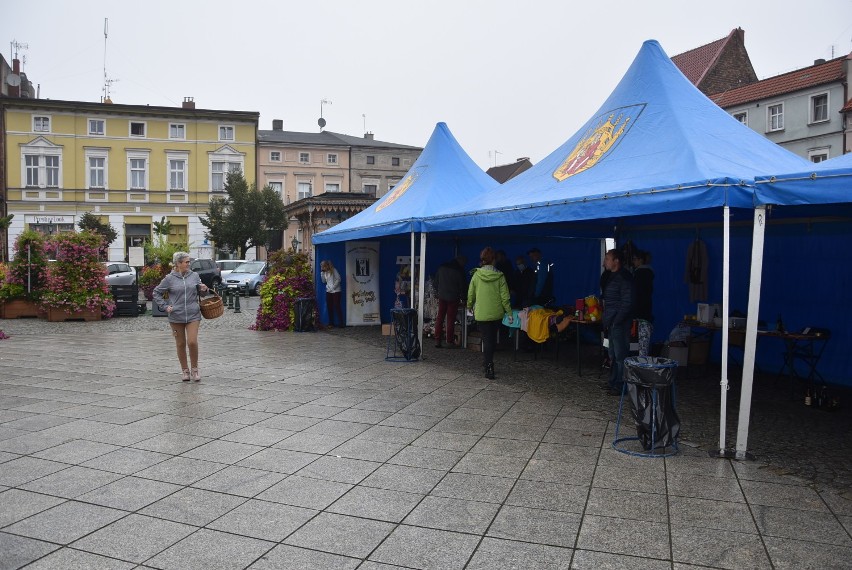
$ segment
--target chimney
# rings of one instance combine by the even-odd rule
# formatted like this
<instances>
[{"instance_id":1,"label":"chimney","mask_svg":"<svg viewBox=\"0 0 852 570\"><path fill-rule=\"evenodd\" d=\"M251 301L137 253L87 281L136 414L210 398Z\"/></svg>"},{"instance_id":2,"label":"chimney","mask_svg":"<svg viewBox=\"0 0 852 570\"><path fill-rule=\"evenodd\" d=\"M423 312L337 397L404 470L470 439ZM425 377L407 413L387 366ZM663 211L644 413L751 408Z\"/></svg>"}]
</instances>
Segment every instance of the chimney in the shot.
<instances>
[{"instance_id":1,"label":"chimney","mask_svg":"<svg viewBox=\"0 0 852 570\"><path fill-rule=\"evenodd\" d=\"M182 108L185 109L196 109L194 99L193 97L184 97L182 104Z\"/></svg>"},{"instance_id":2,"label":"chimney","mask_svg":"<svg viewBox=\"0 0 852 570\"><path fill-rule=\"evenodd\" d=\"M826 62L826 60L822 58L821 58L814 60L814 65L818 65L825 64Z\"/></svg>"},{"instance_id":3,"label":"chimney","mask_svg":"<svg viewBox=\"0 0 852 570\"><path fill-rule=\"evenodd\" d=\"M517 158L516 162L528 161L530 160L529 157L521 157Z\"/></svg>"},{"instance_id":4,"label":"chimney","mask_svg":"<svg viewBox=\"0 0 852 570\"><path fill-rule=\"evenodd\" d=\"M374 140L374 135L372 132L368 132L364 134L364 139L369 140Z\"/></svg>"},{"instance_id":5,"label":"chimney","mask_svg":"<svg viewBox=\"0 0 852 570\"><path fill-rule=\"evenodd\" d=\"M283 131L283 120L279 119L273 119L272 124L272 130L275 131Z\"/></svg>"}]
</instances>

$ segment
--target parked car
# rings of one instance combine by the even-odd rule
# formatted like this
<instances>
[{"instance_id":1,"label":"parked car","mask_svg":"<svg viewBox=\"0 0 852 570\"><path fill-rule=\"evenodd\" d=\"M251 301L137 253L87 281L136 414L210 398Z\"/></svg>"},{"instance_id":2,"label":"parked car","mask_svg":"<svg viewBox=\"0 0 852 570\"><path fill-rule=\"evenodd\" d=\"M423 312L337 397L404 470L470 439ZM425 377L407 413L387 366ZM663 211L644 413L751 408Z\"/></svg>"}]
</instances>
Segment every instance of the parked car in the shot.
<instances>
[{"instance_id":1,"label":"parked car","mask_svg":"<svg viewBox=\"0 0 852 570\"><path fill-rule=\"evenodd\" d=\"M192 259L190 265L190 269L198 274L204 284L211 288L221 283L222 281L219 268L213 260L209 259Z\"/></svg>"},{"instance_id":2,"label":"parked car","mask_svg":"<svg viewBox=\"0 0 852 570\"><path fill-rule=\"evenodd\" d=\"M107 270L106 282L110 285L134 285L137 281L136 269L124 262L103 262L103 263Z\"/></svg>"},{"instance_id":3,"label":"parked car","mask_svg":"<svg viewBox=\"0 0 852 570\"><path fill-rule=\"evenodd\" d=\"M266 280L268 272L268 264L264 261L252 261L245 262L232 270L225 280L225 283L229 289L245 289L247 284L250 293L259 294L260 287Z\"/></svg>"},{"instance_id":4,"label":"parked car","mask_svg":"<svg viewBox=\"0 0 852 570\"><path fill-rule=\"evenodd\" d=\"M223 281L225 280L227 276L231 273L233 269L246 262L246 260L238 259L224 259L222 260L218 260L214 263L220 268L220 276Z\"/></svg>"}]
</instances>

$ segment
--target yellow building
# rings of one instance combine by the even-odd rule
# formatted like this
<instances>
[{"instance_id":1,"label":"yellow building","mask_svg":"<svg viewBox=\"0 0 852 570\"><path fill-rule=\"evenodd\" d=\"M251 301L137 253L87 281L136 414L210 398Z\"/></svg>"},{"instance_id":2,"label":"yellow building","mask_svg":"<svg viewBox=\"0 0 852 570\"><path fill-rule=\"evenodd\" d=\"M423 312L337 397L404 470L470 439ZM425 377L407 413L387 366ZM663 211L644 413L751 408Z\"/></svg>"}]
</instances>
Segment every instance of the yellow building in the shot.
<instances>
[{"instance_id":1,"label":"yellow building","mask_svg":"<svg viewBox=\"0 0 852 570\"><path fill-rule=\"evenodd\" d=\"M207 242L198 216L205 216L210 198L223 192L226 172L240 168L251 185L256 172L256 143L259 113L197 109L189 97L178 108L16 98L0 100L3 163L0 196L5 197L5 214L15 214L8 231L9 256L16 237L27 227L48 233L75 230L78 219L89 211L108 221L120 236L110 246L110 260L125 260L130 246L139 246L152 236L152 223L164 217L172 224L172 241L188 241L192 257L213 258L213 245Z\"/></svg>"}]
</instances>

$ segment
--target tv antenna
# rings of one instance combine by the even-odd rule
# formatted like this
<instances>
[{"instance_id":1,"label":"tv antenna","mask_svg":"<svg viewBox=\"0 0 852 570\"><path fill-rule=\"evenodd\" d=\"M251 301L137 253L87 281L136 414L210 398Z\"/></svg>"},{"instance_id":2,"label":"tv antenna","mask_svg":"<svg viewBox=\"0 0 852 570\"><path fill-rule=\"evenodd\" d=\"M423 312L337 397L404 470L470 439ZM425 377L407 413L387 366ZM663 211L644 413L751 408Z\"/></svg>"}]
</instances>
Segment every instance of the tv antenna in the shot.
<instances>
[{"instance_id":1,"label":"tv antenna","mask_svg":"<svg viewBox=\"0 0 852 570\"><path fill-rule=\"evenodd\" d=\"M494 150L494 151L489 151L489 159L492 155L492 152L493 152L494 166L497 166L497 155L499 154L503 154L503 153L497 150Z\"/></svg>"},{"instance_id":2,"label":"tv antenna","mask_svg":"<svg viewBox=\"0 0 852 570\"><path fill-rule=\"evenodd\" d=\"M111 103L110 92L111 85L116 82L118 82L118 79L112 79L108 77L106 64L107 52L108 26L108 18L104 18L104 65L103 63L104 70L104 84L102 89L103 93L102 102Z\"/></svg>"},{"instance_id":3,"label":"tv antenna","mask_svg":"<svg viewBox=\"0 0 852 570\"><path fill-rule=\"evenodd\" d=\"M323 117L323 106L327 104L327 105L331 105L333 101L323 98L321 101L321 108L320 117L317 121L321 131L325 127L327 123Z\"/></svg>"},{"instance_id":4,"label":"tv antenna","mask_svg":"<svg viewBox=\"0 0 852 570\"><path fill-rule=\"evenodd\" d=\"M363 126L363 131L366 135L367 132L366 125L366 114L362 114Z\"/></svg>"},{"instance_id":5,"label":"tv antenna","mask_svg":"<svg viewBox=\"0 0 852 570\"><path fill-rule=\"evenodd\" d=\"M18 50L25 50L29 47L27 43L21 42L16 41L18 40L13 40L10 44L10 51L11 59L18 59Z\"/></svg>"}]
</instances>

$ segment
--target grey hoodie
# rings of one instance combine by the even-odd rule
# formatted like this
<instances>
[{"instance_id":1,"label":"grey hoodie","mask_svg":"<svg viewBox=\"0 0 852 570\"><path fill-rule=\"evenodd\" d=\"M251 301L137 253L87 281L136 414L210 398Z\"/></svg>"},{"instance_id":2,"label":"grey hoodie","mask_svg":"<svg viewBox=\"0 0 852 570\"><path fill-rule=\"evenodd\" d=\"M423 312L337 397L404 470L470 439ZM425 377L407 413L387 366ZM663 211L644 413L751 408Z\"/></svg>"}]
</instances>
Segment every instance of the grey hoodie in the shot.
<instances>
[{"instance_id":1,"label":"grey hoodie","mask_svg":"<svg viewBox=\"0 0 852 570\"><path fill-rule=\"evenodd\" d=\"M168 316L169 322L178 323L185 323L201 320L199 301L196 285L201 284L201 278L193 270L182 275L173 269L153 291L153 302L164 312L169 304L174 308ZM168 292L168 299L163 299L163 294Z\"/></svg>"}]
</instances>

